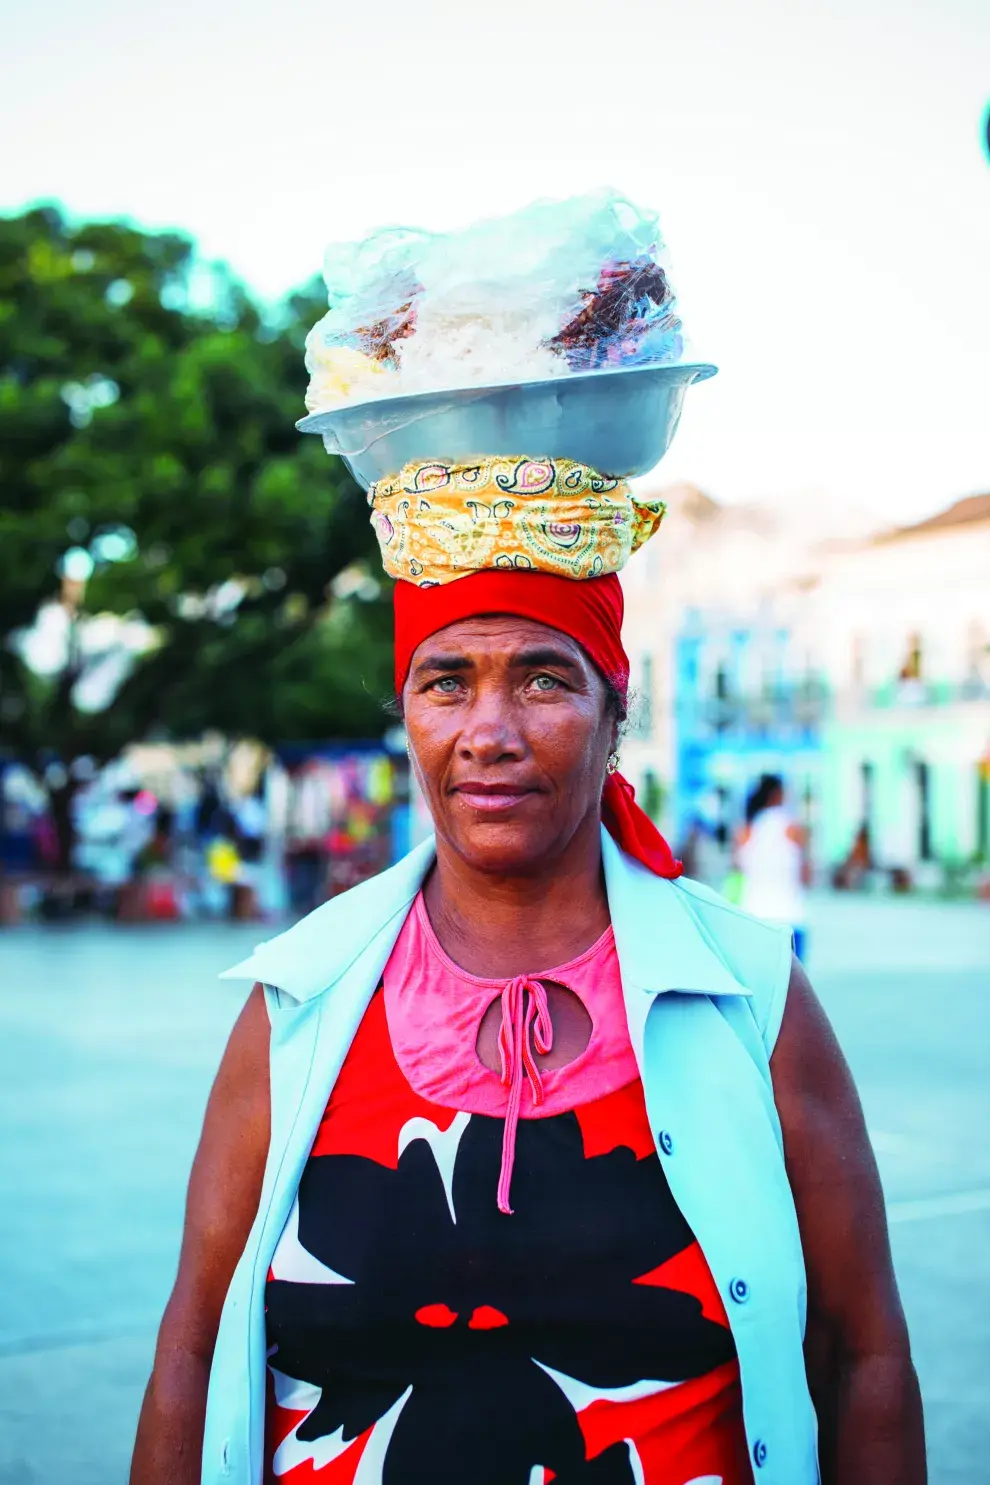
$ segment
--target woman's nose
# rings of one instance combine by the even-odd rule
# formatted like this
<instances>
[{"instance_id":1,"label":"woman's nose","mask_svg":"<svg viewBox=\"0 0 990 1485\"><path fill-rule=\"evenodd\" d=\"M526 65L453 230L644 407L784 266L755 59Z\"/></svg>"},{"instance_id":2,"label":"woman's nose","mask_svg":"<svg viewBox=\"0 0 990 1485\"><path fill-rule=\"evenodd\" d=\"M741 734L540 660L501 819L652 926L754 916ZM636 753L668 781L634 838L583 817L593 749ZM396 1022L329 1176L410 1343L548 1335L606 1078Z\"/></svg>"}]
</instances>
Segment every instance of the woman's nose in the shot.
<instances>
[{"instance_id":1,"label":"woman's nose","mask_svg":"<svg viewBox=\"0 0 990 1485\"><path fill-rule=\"evenodd\" d=\"M523 756L525 744L518 728L514 725L510 710L496 698L479 697L466 719L458 741L458 751L462 757L471 757L487 762L505 758L517 758Z\"/></svg>"}]
</instances>

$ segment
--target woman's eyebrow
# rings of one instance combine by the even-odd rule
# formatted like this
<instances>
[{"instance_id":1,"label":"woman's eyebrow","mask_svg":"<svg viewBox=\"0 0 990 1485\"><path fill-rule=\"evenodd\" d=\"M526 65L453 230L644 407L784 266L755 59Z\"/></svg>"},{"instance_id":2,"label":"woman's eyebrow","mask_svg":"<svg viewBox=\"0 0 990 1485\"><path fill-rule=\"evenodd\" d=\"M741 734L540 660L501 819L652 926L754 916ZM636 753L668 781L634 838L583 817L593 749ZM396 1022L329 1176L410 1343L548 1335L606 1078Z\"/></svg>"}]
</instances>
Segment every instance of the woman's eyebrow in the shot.
<instances>
[{"instance_id":1,"label":"woman's eyebrow","mask_svg":"<svg viewBox=\"0 0 990 1485\"><path fill-rule=\"evenodd\" d=\"M552 646L539 646L519 651L511 655L509 662L511 667L520 669L547 666L578 672L582 669L578 662L565 650ZM419 677L432 673L453 674L475 668L475 661L461 652L437 652L425 654L413 668L413 675Z\"/></svg>"},{"instance_id":2,"label":"woman's eyebrow","mask_svg":"<svg viewBox=\"0 0 990 1485\"><path fill-rule=\"evenodd\" d=\"M473 664L469 657L458 653L436 653L425 655L414 667L414 674L418 676L430 672L455 673L472 668Z\"/></svg>"},{"instance_id":3,"label":"woman's eyebrow","mask_svg":"<svg viewBox=\"0 0 990 1485\"><path fill-rule=\"evenodd\" d=\"M574 671L580 671L580 665L567 651L550 646L545 646L523 650L514 654L510 662L514 667L525 668L533 668L541 666L553 666L557 668L564 668Z\"/></svg>"}]
</instances>

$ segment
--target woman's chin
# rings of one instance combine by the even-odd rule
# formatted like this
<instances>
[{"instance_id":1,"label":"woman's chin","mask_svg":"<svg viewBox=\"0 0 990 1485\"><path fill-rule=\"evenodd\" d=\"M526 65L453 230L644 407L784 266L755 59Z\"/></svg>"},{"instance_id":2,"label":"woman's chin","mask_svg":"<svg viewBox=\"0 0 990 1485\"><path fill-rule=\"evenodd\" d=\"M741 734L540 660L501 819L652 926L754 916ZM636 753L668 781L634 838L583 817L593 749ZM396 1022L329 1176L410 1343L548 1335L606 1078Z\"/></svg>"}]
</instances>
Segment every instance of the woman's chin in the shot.
<instances>
[{"instance_id":1,"label":"woman's chin","mask_svg":"<svg viewBox=\"0 0 990 1485\"><path fill-rule=\"evenodd\" d=\"M476 870L498 874L525 874L539 867L540 863L555 854L556 833L533 827L537 823L495 818L474 822L447 835L448 842L464 862Z\"/></svg>"}]
</instances>

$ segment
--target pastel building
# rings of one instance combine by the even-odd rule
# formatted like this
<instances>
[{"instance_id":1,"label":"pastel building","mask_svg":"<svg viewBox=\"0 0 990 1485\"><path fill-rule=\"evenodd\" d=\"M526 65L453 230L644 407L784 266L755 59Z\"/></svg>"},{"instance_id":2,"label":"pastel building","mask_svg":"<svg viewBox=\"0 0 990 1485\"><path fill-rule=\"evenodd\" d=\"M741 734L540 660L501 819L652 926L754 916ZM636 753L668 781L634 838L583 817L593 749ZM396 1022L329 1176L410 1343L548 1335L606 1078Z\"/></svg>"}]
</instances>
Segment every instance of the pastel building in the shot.
<instances>
[{"instance_id":1,"label":"pastel building","mask_svg":"<svg viewBox=\"0 0 990 1485\"><path fill-rule=\"evenodd\" d=\"M826 858L835 862L847 853L858 831L866 827L873 861L884 869L902 868L917 881L990 859L990 495L964 499L927 521L881 534L831 559L822 573L820 648L833 699L826 731L822 825Z\"/></svg>"},{"instance_id":2,"label":"pastel building","mask_svg":"<svg viewBox=\"0 0 990 1485\"><path fill-rule=\"evenodd\" d=\"M675 689L675 780L672 816L678 838L686 837L696 819L729 831L742 817L749 788L762 773L779 774L786 782L793 812L808 825L817 842L822 786L822 744L826 697L823 684L795 644L795 634L772 609L753 615L730 616L718 611L688 610L674 641Z\"/></svg>"},{"instance_id":3,"label":"pastel building","mask_svg":"<svg viewBox=\"0 0 990 1485\"><path fill-rule=\"evenodd\" d=\"M739 820L746 791L762 771L782 774L793 809L811 828L814 860L822 875L829 874L867 841L872 865L924 885L990 860L990 496L969 497L921 524L837 541L810 502L790 512L758 506L722 507L688 485L669 491L670 511L665 531L632 560L624 578L635 701L622 749L623 765L643 800L675 840L683 841L697 815L730 828Z\"/></svg>"},{"instance_id":4,"label":"pastel building","mask_svg":"<svg viewBox=\"0 0 990 1485\"><path fill-rule=\"evenodd\" d=\"M670 512L660 537L637 554L624 573L627 647L631 658L634 702L622 750L623 766L674 840L683 842L699 814L726 835L739 820L747 790L763 771L780 772L787 780L795 808L812 824L819 812L824 695L814 647L812 594L817 583L814 537L794 515L760 506L721 506L689 485L666 491Z\"/></svg>"}]
</instances>

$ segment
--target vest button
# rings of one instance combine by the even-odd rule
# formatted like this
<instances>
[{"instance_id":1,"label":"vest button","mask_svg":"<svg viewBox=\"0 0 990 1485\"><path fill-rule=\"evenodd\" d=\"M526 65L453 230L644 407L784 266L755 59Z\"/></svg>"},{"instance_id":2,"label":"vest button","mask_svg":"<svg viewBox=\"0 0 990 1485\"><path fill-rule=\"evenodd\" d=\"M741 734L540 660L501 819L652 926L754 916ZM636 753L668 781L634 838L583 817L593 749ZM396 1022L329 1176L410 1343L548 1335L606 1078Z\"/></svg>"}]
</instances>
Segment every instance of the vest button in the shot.
<instances>
[{"instance_id":1,"label":"vest button","mask_svg":"<svg viewBox=\"0 0 990 1485\"><path fill-rule=\"evenodd\" d=\"M753 1458L757 1467L761 1467L765 1464L767 1457L767 1447L765 1443L762 1439L757 1439L754 1444L753 1449Z\"/></svg>"},{"instance_id":2,"label":"vest button","mask_svg":"<svg viewBox=\"0 0 990 1485\"><path fill-rule=\"evenodd\" d=\"M672 1155L674 1146L672 1137L667 1130L660 1130L657 1137L659 1146L662 1152L668 1156Z\"/></svg>"},{"instance_id":3,"label":"vest button","mask_svg":"<svg viewBox=\"0 0 990 1485\"><path fill-rule=\"evenodd\" d=\"M748 1283L743 1278L735 1278L730 1281L729 1288L729 1293L732 1300L738 1304L744 1304L750 1299L750 1291Z\"/></svg>"}]
</instances>

